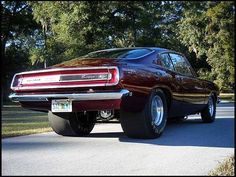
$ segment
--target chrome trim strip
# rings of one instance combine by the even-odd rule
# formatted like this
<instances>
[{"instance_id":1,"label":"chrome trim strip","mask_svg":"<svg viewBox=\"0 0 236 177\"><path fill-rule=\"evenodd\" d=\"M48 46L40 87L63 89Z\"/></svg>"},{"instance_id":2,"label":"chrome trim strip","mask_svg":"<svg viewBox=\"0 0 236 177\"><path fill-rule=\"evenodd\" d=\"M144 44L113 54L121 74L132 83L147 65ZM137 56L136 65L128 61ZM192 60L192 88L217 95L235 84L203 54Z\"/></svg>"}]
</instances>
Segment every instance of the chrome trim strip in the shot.
<instances>
[{"instance_id":1,"label":"chrome trim strip","mask_svg":"<svg viewBox=\"0 0 236 177\"><path fill-rule=\"evenodd\" d=\"M106 86L110 86L115 85L119 82L115 83L113 83L111 84L107 83L103 84L90 84L76 85L60 86L36 86L26 87L18 89L18 87L13 90L30 90L45 89L51 89L66 88L71 88L86 87L91 87Z\"/></svg>"},{"instance_id":2,"label":"chrome trim strip","mask_svg":"<svg viewBox=\"0 0 236 177\"><path fill-rule=\"evenodd\" d=\"M105 86L110 86L117 85L119 81L119 71L118 67L114 66L109 66L107 67L89 67L71 68L60 68L52 69L37 71L33 71L23 72L15 74L11 83L11 87L9 87L13 90L23 90L40 89L45 89L50 88L48 89L57 88L66 88L83 87L88 87ZM88 69L107 69L109 74L110 72L109 68L110 69L114 69L117 70L117 79L115 83L96 84L91 84L77 85L59 86L61 85L53 86L40 86L22 87L24 88L17 87L13 87L13 85L15 78L17 75L26 74L38 73L49 72L61 71L70 70L85 70Z\"/></svg>"},{"instance_id":3,"label":"chrome trim strip","mask_svg":"<svg viewBox=\"0 0 236 177\"><path fill-rule=\"evenodd\" d=\"M106 67L102 66L100 67L79 67L75 68L77 67L71 68L57 68L47 69L41 70L29 71L18 73L15 75L25 74L40 73L49 72L62 71L75 70L79 70L94 69L109 69L107 68L117 69L117 67L115 66L108 66Z\"/></svg>"},{"instance_id":4,"label":"chrome trim strip","mask_svg":"<svg viewBox=\"0 0 236 177\"><path fill-rule=\"evenodd\" d=\"M48 83L52 83L69 82L86 81L92 81L94 80L99 81L103 80L106 81L111 79L112 78L111 73L107 73L109 72L105 73L91 73L87 74L63 74L51 75L43 76L31 77L23 78L22 82L23 86L25 84L31 84ZM98 79L100 78L94 79L81 79L83 75L85 76L92 75L105 75L108 77L104 79ZM41 82L37 81L36 82L32 81L32 83L23 83L30 79L42 79ZM71 77L74 79L67 79L64 77ZM53 80L53 78L56 78L57 76L57 80ZM49 79L47 80L42 80L44 79ZM77 80L76 78L77 76Z\"/></svg>"},{"instance_id":5,"label":"chrome trim strip","mask_svg":"<svg viewBox=\"0 0 236 177\"><path fill-rule=\"evenodd\" d=\"M85 81L89 81L98 80L98 81L102 80L106 81L111 79L112 78L111 73L91 73L87 74L87 73L85 74L64 74L60 75L60 81L58 82L70 82ZM107 78L103 79L76 79L76 76L80 76L83 75L107 75ZM63 78L63 77L67 77L70 76L74 77L74 80L64 79Z\"/></svg>"},{"instance_id":6,"label":"chrome trim strip","mask_svg":"<svg viewBox=\"0 0 236 177\"><path fill-rule=\"evenodd\" d=\"M89 100L102 100L121 99L123 95L124 96L128 96L130 92L128 90L124 89L123 89L118 92L111 92L93 93L83 93L75 94L77 93L69 94L37 94L33 95L25 94L18 94L14 93L8 96L14 102L34 101L48 101L51 99L69 99L74 101Z\"/></svg>"}]
</instances>

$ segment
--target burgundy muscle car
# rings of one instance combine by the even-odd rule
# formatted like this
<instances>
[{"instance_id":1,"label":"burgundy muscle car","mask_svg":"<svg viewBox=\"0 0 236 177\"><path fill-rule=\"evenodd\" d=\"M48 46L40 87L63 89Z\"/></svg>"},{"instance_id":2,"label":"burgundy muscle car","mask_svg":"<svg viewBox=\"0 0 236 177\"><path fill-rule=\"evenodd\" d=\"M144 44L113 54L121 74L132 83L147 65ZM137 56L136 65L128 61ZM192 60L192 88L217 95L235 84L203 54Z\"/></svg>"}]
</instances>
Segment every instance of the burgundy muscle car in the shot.
<instances>
[{"instance_id":1,"label":"burgundy muscle car","mask_svg":"<svg viewBox=\"0 0 236 177\"><path fill-rule=\"evenodd\" d=\"M123 131L128 137L137 138L156 138L161 135L166 125L167 118L183 119L186 115L200 113L203 122L210 123L215 120L216 108L216 104L218 101L219 89L214 83L204 80L198 79L194 71L185 56L177 52L162 48L148 47L137 47L135 48L118 48L102 50L93 52L81 57L58 64L45 69L19 73L15 75L12 81L11 88L14 92L9 97L12 101L19 102L23 107L28 109L48 112L49 121L52 128L57 134L67 136L84 136L90 133L99 117L105 118L117 117L121 124Z\"/></svg>"}]
</instances>

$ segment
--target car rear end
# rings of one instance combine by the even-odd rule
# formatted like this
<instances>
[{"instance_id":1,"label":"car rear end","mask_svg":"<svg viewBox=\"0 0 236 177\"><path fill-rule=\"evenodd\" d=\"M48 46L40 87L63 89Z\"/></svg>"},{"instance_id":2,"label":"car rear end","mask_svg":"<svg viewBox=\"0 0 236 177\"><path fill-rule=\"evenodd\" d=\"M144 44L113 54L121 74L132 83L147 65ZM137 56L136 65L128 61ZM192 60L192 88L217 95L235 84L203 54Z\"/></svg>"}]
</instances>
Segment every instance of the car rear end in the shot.
<instances>
[{"instance_id":1,"label":"car rear end","mask_svg":"<svg viewBox=\"0 0 236 177\"><path fill-rule=\"evenodd\" d=\"M116 66L98 66L94 67L78 67L56 68L25 72L19 73L15 75L12 81L11 88L14 92L8 97L15 102L20 102L23 107L36 110L58 112L67 112L90 111L97 110L116 109L120 109L121 98L129 93L129 91L122 88L119 84L120 77L119 68Z\"/></svg>"}]
</instances>

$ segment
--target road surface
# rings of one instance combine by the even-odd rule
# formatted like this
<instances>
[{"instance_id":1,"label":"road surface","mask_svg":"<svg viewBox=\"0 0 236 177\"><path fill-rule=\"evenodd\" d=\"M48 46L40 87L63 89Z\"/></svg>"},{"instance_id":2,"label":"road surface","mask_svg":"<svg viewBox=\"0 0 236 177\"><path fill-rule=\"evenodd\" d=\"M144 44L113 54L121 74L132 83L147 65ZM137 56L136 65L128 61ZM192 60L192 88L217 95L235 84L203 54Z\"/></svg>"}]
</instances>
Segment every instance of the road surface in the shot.
<instances>
[{"instance_id":1,"label":"road surface","mask_svg":"<svg viewBox=\"0 0 236 177\"><path fill-rule=\"evenodd\" d=\"M234 154L234 104L219 104L217 108L216 121L212 124L205 124L201 122L199 115L192 116L184 122L180 123L172 122L168 123L163 135L157 139L148 140L127 138L124 134L119 123L113 123L97 124L89 137L65 137L57 135L53 132L2 139L2 175L98 175L207 175L210 170L214 168L227 157Z\"/></svg>"}]
</instances>

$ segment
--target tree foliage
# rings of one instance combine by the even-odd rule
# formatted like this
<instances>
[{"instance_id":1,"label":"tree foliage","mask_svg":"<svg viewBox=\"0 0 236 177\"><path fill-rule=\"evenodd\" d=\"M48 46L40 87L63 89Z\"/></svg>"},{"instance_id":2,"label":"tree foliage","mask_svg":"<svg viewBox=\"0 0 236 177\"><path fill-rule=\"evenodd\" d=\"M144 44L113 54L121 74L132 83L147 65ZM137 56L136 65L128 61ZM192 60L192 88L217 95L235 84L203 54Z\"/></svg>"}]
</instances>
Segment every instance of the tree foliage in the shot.
<instances>
[{"instance_id":1,"label":"tree foliage","mask_svg":"<svg viewBox=\"0 0 236 177\"><path fill-rule=\"evenodd\" d=\"M73 2L69 1L67 2L32 2L33 13L37 22L41 23L42 27L46 29L46 46L49 53L55 52L56 54L47 58L48 62L52 64L66 59L70 59L94 50L115 47L154 46L160 46L181 51L181 47L185 48L176 38L175 26L177 22L181 17L180 13L181 13L180 3L176 2L165 2L157 1L151 2L116 1L85 1ZM42 58L42 53L39 52Z\"/></svg>"},{"instance_id":2,"label":"tree foliage","mask_svg":"<svg viewBox=\"0 0 236 177\"><path fill-rule=\"evenodd\" d=\"M199 72L203 78L206 78L216 82L222 90L226 90L234 86L234 66L234 25L235 9L234 2L230 1L220 2L206 2L195 2L195 6L191 3L187 4L192 8L186 8L183 14L183 17L179 23L179 33L181 41L187 46L189 46L189 50L195 52L198 59L206 59L207 62L211 67L207 69L201 69Z\"/></svg>"}]
</instances>

